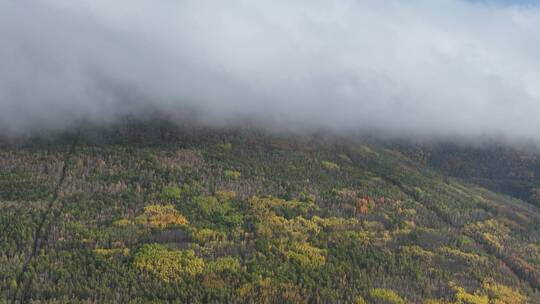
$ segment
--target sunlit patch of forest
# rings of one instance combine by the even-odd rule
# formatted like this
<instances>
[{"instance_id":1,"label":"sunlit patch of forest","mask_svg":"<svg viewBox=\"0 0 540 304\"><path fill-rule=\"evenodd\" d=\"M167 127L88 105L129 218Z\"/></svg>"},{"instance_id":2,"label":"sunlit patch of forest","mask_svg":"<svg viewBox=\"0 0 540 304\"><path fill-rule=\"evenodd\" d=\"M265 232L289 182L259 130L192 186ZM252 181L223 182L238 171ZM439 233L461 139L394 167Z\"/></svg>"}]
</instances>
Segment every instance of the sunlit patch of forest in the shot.
<instances>
[{"instance_id":1,"label":"sunlit patch of forest","mask_svg":"<svg viewBox=\"0 0 540 304\"><path fill-rule=\"evenodd\" d=\"M6 141L0 148L0 303L343 303L412 303L515 304L540 302L540 210L533 204L488 190L459 179L444 176L407 151L390 148L360 139L348 140L314 136L269 135L246 131L187 130L166 126L131 126L108 131L84 131L51 139L32 139L25 142Z\"/></svg>"}]
</instances>

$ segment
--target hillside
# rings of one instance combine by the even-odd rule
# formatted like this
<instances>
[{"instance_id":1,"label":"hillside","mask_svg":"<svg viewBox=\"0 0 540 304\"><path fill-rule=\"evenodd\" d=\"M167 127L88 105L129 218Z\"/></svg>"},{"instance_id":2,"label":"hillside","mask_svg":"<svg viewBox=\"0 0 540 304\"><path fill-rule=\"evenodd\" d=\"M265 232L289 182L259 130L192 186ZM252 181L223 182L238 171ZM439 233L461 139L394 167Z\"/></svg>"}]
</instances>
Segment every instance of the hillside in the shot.
<instances>
[{"instance_id":1,"label":"hillside","mask_svg":"<svg viewBox=\"0 0 540 304\"><path fill-rule=\"evenodd\" d=\"M537 148L525 147L518 148L494 143L474 146L446 142L433 145L402 145L401 150L412 158L416 158L437 170L447 175L460 178L483 186L492 190L522 199L536 206L540 206L540 155Z\"/></svg>"},{"instance_id":2,"label":"hillside","mask_svg":"<svg viewBox=\"0 0 540 304\"><path fill-rule=\"evenodd\" d=\"M465 176L448 177L448 173L459 167L448 160L444 167L423 161L402 149L394 149L357 138L353 140L320 135L301 136L268 134L254 131L177 128L168 125L136 124L105 129L91 129L55 136L2 141L0 150L0 302L71 303L498 303L540 303L540 209L533 204L478 186Z\"/></svg>"}]
</instances>

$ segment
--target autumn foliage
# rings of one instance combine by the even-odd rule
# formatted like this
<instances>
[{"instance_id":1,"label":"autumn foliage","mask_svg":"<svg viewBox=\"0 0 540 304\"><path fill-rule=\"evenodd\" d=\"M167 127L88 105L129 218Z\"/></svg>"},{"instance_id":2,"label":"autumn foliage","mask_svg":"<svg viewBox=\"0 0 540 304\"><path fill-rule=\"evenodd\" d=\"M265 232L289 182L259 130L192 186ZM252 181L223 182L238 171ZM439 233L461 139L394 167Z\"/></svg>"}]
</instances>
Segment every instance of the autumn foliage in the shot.
<instances>
[{"instance_id":1,"label":"autumn foliage","mask_svg":"<svg viewBox=\"0 0 540 304\"><path fill-rule=\"evenodd\" d=\"M147 225L151 227L162 228L177 226L184 226L188 225L188 221L181 213L177 211L173 205L162 205L152 204L144 207L144 213L136 218L136 222Z\"/></svg>"}]
</instances>

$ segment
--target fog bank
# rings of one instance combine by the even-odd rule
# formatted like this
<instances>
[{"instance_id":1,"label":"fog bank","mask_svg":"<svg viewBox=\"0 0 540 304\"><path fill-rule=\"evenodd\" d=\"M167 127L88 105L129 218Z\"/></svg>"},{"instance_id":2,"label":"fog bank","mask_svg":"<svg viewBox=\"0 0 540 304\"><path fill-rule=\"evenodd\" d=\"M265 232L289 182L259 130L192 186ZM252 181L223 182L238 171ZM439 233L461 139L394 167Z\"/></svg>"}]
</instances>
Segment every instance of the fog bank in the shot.
<instances>
[{"instance_id":1,"label":"fog bank","mask_svg":"<svg viewBox=\"0 0 540 304\"><path fill-rule=\"evenodd\" d=\"M540 11L536 5L503 1L419 0L275 0L269 1L151 0L6 0L0 3L0 133L69 128L81 121L96 123L113 122L124 115L143 116L150 112L166 113L180 120L187 117L202 123L220 126L245 121L276 129L328 129L336 132L367 129L395 135L408 134L435 137L483 136L540 139Z\"/></svg>"}]
</instances>

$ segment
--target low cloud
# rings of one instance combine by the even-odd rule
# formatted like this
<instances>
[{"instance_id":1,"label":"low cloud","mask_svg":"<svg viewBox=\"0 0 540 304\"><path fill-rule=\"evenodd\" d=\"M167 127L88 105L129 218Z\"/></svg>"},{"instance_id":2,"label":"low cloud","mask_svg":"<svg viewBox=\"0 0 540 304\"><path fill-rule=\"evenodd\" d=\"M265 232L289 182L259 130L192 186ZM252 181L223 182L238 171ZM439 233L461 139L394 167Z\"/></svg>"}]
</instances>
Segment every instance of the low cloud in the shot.
<instances>
[{"instance_id":1,"label":"low cloud","mask_svg":"<svg viewBox=\"0 0 540 304\"><path fill-rule=\"evenodd\" d=\"M263 1L241 0L226 1L196 0L79 0L7 0L0 2L0 126L3 133L50 129L67 128L81 121L96 123L112 122L126 115L142 116L151 111L166 113L176 117L195 117L198 121L219 126L244 121L281 129L302 129L323 128L335 131L374 130L394 135L405 134L429 136L499 136L540 140L540 9L532 4L495 1L427 0L281 0Z\"/></svg>"}]
</instances>

